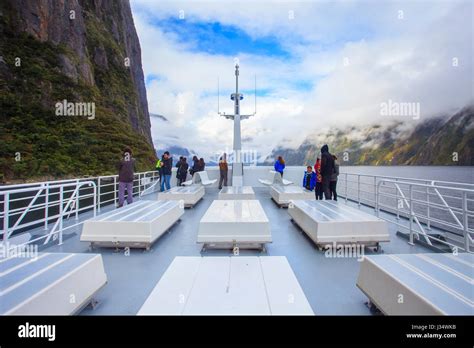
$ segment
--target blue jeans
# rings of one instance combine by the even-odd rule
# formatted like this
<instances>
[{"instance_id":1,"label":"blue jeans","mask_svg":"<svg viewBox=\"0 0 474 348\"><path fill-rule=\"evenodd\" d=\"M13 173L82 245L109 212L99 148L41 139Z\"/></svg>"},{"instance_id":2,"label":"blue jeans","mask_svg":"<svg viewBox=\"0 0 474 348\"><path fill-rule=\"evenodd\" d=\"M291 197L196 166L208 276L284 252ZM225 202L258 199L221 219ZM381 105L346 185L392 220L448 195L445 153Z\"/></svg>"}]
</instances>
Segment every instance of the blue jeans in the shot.
<instances>
[{"instance_id":1,"label":"blue jeans","mask_svg":"<svg viewBox=\"0 0 474 348\"><path fill-rule=\"evenodd\" d=\"M161 191L162 193L165 189L165 184L168 191L171 187L170 188L170 183L171 175L162 175L161 178Z\"/></svg>"}]
</instances>

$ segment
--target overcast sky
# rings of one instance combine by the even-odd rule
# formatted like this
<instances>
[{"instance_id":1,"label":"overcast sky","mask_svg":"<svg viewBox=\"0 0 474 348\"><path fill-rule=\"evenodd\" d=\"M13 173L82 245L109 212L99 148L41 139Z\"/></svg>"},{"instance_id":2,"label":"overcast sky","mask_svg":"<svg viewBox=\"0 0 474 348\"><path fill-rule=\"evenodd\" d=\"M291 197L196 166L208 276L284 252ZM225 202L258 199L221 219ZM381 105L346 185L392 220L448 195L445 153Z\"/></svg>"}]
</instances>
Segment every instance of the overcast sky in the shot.
<instances>
[{"instance_id":1,"label":"overcast sky","mask_svg":"<svg viewBox=\"0 0 474 348\"><path fill-rule=\"evenodd\" d=\"M232 105L229 96L234 86L234 60L238 57L240 64L240 85L244 95L241 113L252 113L254 106L254 76L257 75L257 116L242 122L243 147L265 154L278 145L298 146L309 133L322 128L350 124L383 123L395 117L381 114L381 103L390 101L420 103L420 119L404 118L409 125L433 116L452 112L473 101L473 1L467 1L259 1L185 1L131 0L132 10L142 49L142 57L150 112L164 115L169 121L168 126L152 119L152 134L157 148L173 135L179 137L179 145L196 151L199 155L206 156L232 147L232 121L217 116L217 77L220 81L222 110L232 113Z\"/></svg>"}]
</instances>

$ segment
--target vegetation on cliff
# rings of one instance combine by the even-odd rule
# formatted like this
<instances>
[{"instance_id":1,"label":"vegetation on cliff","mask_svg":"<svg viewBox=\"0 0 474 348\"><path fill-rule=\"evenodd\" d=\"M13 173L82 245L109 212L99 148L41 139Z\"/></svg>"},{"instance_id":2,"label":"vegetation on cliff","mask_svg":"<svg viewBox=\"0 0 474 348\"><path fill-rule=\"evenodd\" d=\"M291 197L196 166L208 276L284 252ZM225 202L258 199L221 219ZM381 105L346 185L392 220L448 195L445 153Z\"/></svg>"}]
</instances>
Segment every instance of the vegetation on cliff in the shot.
<instances>
[{"instance_id":1,"label":"vegetation on cliff","mask_svg":"<svg viewBox=\"0 0 474 348\"><path fill-rule=\"evenodd\" d=\"M123 44L113 38L109 28L110 24L100 20L95 14L93 8L85 6L83 10L87 49L85 53L93 72L93 84L88 83L80 75L76 78L64 72L64 59L73 65L79 59L76 53L64 44L54 44L48 41L41 41L26 32L18 30L18 14L8 1L2 1L0 7L0 105L1 109L0 138L2 142L0 149L0 181L87 176L116 173L115 163L119 160L123 146L131 146L137 159L137 170L149 170L153 168L156 156L153 147L148 138L135 127L129 116L130 109L134 108L139 117L135 121L145 127L148 116L136 111L137 95L132 75L123 62L125 55ZM54 104L65 99L72 102L95 103L95 115L93 119L82 116L56 116ZM96 57L96 47L103 51L107 64Z\"/></svg>"}]
</instances>

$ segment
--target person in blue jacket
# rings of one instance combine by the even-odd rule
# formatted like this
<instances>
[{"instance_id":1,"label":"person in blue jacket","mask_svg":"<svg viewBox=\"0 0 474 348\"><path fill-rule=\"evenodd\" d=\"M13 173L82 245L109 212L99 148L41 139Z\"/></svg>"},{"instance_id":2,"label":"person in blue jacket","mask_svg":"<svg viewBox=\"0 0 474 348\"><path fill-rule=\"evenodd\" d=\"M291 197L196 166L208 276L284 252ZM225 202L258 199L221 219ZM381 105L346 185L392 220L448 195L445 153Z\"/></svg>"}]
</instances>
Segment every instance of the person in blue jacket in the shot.
<instances>
[{"instance_id":1,"label":"person in blue jacket","mask_svg":"<svg viewBox=\"0 0 474 348\"><path fill-rule=\"evenodd\" d=\"M283 176L283 171L285 167L285 162L282 157L283 156L278 156L278 157L274 165L274 167L275 171L280 173L281 175L282 178Z\"/></svg>"},{"instance_id":2,"label":"person in blue jacket","mask_svg":"<svg viewBox=\"0 0 474 348\"><path fill-rule=\"evenodd\" d=\"M314 172L313 171L311 166L307 166L307 170L304 174L303 183L303 187L308 190L311 191L315 188L316 184L316 173Z\"/></svg>"}]
</instances>

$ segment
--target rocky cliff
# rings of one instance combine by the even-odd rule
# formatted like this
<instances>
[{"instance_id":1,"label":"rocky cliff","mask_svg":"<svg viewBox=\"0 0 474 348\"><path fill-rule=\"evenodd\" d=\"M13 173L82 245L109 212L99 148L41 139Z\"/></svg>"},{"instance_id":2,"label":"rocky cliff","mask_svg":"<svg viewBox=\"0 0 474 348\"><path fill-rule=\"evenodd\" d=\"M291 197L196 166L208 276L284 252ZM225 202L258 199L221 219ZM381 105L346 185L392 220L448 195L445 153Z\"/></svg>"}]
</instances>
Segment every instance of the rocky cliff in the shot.
<instances>
[{"instance_id":1,"label":"rocky cliff","mask_svg":"<svg viewBox=\"0 0 474 348\"><path fill-rule=\"evenodd\" d=\"M0 5L0 103L2 111L1 140L7 144L0 146L0 172L4 180L15 179L93 175L115 172L115 164L124 146L130 146L141 170L152 168L155 157L150 130L150 122L141 59L141 50L128 1L92 0L1 0ZM69 112L57 112L61 102ZM82 114L80 106L94 113Z\"/></svg>"}]
</instances>

